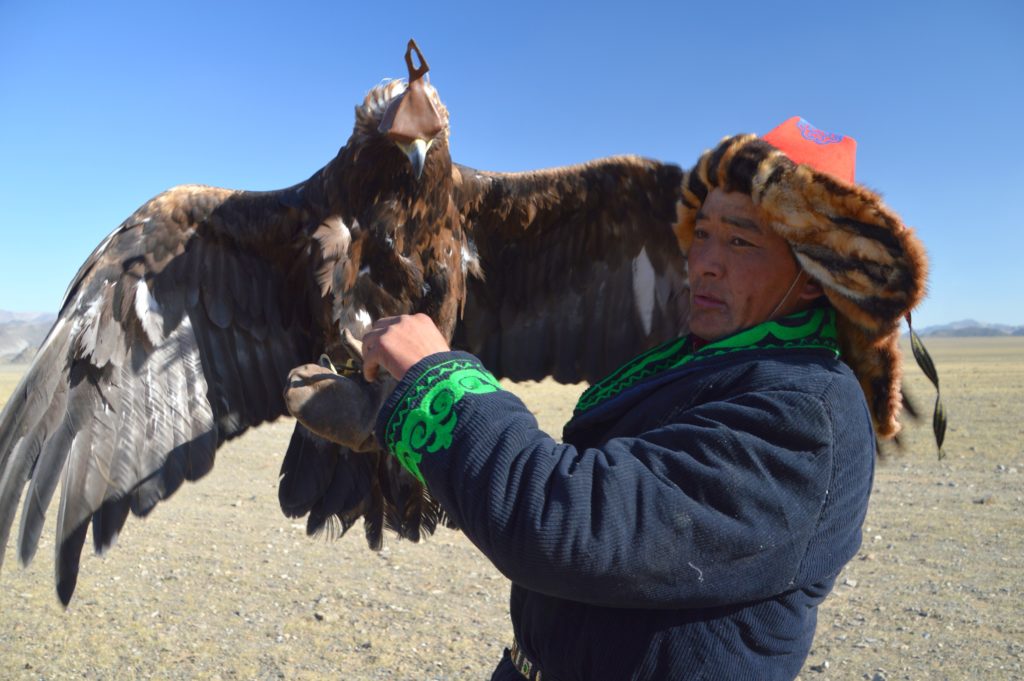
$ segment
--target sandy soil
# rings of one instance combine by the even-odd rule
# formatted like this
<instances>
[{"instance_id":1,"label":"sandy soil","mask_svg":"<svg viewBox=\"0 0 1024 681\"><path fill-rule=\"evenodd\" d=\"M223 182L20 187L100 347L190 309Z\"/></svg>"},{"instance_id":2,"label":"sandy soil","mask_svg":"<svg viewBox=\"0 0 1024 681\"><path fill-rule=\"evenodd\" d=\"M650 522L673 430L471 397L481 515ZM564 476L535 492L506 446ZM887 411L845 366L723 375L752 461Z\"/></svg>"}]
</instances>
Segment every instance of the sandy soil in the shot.
<instances>
[{"instance_id":1,"label":"sandy soil","mask_svg":"<svg viewBox=\"0 0 1024 681\"><path fill-rule=\"evenodd\" d=\"M21 570L10 553L0 580L0 679L321 679L486 679L508 641L507 583L460 534L443 530L420 546L391 540L380 554L368 551L357 529L337 542L306 538L303 525L283 517L277 507L275 481L292 424L284 420L250 433L221 450L215 470L197 485L187 485L143 522L130 520L118 546L103 557L85 556L75 598L65 612L56 600L52 583L52 530L48 529L35 562ZM929 343L941 375L950 422L945 461L936 461L927 426L910 427L905 453L879 467L862 550L838 579L839 586L820 611L818 636L801 677L806 681L832 679L1024 679L1024 617L1022 613L1024 538L1024 339L934 340ZM558 432L581 388L542 383L513 386L551 432ZM931 394L918 370L908 368L908 384L925 407ZM7 396L20 368L0 369L0 400Z\"/></svg>"}]
</instances>

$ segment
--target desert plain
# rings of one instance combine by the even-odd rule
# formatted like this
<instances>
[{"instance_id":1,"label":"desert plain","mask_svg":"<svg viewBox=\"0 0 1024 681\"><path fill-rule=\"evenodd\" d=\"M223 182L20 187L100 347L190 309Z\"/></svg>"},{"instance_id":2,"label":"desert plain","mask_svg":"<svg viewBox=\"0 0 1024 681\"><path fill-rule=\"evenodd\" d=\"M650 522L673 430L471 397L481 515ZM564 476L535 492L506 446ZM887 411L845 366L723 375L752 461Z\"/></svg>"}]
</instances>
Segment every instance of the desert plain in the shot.
<instances>
[{"instance_id":1,"label":"desert plain","mask_svg":"<svg viewBox=\"0 0 1024 681\"><path fill-rule=\"evenodd\" d=\"M37 557L26 569L18 565L12 537L0 578L0 679L487 679L511 637L506 609L509 584L460 533L443 529L419 545L390 538L379 553L367 549L359 524L339 540L306 537L304 522L282 516L277 503L277 477L293 422L285 418L252 431L219 450L214 470L197 484L187 484L144 520L130 518L116 546L101 557L86 550L75 596L65 611L54 594L52 521L46 528ZM905 384L928 419L906 425L901 452L892 448L879 464L861 550L838 577L836 589L820 610L817 637L800 678L806 680L1024 679L1024 337L926 339L941 377L949 424L943 461L937 459L929 425L933 389L910 359ZM506 384L532 408L543 428L557 435L583 387L544 383ZM24 371L24 366L0 366L0 403L6 400Z\"/></svg>"}]
</instances>

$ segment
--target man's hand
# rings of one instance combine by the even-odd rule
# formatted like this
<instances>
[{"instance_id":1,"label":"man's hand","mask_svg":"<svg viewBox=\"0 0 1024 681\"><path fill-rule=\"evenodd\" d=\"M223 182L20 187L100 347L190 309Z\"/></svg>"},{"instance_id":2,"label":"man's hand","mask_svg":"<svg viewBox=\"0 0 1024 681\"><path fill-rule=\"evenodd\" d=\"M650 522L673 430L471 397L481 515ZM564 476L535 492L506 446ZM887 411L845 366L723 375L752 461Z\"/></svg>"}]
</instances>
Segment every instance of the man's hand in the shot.
<instances>
[{"instance_id":1,"label":"man's hand","mask_svg":"<svg viewBox=\"0 0 1024 681\"><path fill-rule=\"evenodd\" d=\"M430 317L424 314L417 314L379 319L362 337L363 362L364 378L369 382L374 381L381 367L389 373L396 381L400 381L408 370L420 360L432 354L448 351L450 346Z\"/></svg>"}]
</instances>

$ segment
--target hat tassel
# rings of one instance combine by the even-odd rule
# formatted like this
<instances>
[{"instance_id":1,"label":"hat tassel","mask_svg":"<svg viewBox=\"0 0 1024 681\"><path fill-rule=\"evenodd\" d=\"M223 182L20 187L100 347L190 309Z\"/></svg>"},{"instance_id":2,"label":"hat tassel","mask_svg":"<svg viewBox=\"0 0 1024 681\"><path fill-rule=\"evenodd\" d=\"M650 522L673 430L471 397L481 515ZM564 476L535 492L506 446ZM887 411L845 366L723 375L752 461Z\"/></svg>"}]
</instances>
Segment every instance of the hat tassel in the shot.
<instances>
[{"instance_id":1,"label":"hat tassel","mask_svg":"<svg viewBox=\"0 0 1024 681\"><path fill-rule=\"evenodd\" d=\"M942 403L939 385L939 378L934 364L921 339L912 328L911 315L908 311L906 318L909 330L913 354L918 365L936 388L936 397L933 415L933 430L938 450L938 459L944 458L942 447L944 440L947 423L946 413Z\"/></svg>"}]
</instances>

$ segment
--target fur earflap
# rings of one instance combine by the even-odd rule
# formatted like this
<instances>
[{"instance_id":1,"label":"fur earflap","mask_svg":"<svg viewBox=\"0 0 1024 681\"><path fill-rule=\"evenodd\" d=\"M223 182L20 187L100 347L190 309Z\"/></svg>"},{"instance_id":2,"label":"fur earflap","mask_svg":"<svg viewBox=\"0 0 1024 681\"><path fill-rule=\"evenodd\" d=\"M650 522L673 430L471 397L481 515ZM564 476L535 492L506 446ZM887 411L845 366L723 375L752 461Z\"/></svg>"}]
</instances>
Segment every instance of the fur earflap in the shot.
<instances>
[{"instance_id":1,"label":"fur earflap","mask_svg":"<svg viewBox=\"0 0 1024 681\"><path fill-rule=\"evenodd\" d=\"M857 375L871 410L877 435L885 439L897 435L901 406L901 358L898 344L900 320L920 302L926 289L927 261L923 245L894 212L887 208L877 194L859 185L847 183L806 165L798 165L769 143L751 134L725 138L717 147L703 154L693 169L683 178L684 196L675 233L685 253L691 247L697 214L709 192L716 187L749 194L764 223L788 241L800 265L822 285L826 295L838 313L840 342L844 359Z\"/></svg>"}]
</instances>

